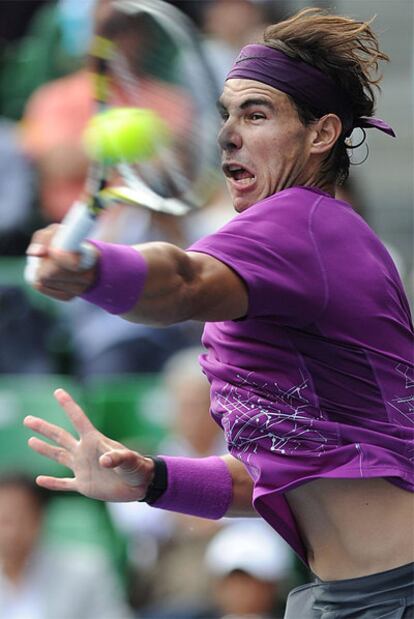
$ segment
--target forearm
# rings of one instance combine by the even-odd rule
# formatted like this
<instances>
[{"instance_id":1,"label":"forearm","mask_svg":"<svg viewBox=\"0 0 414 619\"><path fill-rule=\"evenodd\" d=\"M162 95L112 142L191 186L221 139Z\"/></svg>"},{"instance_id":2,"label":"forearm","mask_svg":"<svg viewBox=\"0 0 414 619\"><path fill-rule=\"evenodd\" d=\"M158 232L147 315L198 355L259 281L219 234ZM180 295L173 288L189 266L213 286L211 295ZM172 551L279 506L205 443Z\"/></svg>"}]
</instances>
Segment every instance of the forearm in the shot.
<instances>
[{"instance_id":1,"label":"forearm","mask_svg":"<svg viewBox=\"0 0 414 619\"><path fill-rule=\"evenodd\" d=\"M201 270L196 262L191 260L187 252L171 244L158 242L145 244L133 247L138 251L145 261L147 266L147 274L142 292L133 307L122 317L130 321L161 326L182 322L191 319L199 320L203 318L202 306L198 297L195 292L199 286Z\"/></svg>"},{"instance_id":2,"label":"forearm","mask_svg":"<svg viewBox=\"0 0 414 619\"><path fill-rule=\"evenodd\" d=\"M229 454L220 457L225 463L230 473L232 480L232 500L228 510L225 515L228 517L244 517L257 514L252 505L253 487L253 481L245 467L239 460Z\"/></svg>"},{"instance_id":3,"label":"forearm","mask_svg":"<svg viewBox=\"0 0 414 619\"><path fill-rule=\"evenodd\" d=\"M111 313L119 315L128 320L145 324L162 325L185 320L187 312L182 301L186 296L186 277L184 273L185 266L181 266L185 259L185 253L171 245L154 243L156 247L160 247L159 256L152 257L154 250L150 244L133 247L95 241L87 241L95 247L97 255L92 284L85 289L80 296L85 300L98 306Z\"/></svg>"},{"instance_id":4,"label":"forearm","mask_svg":"<svg viewBox=\"0 0 414 619\"><path fill-rule=\"evenodd\" d=\"M215 456L206 458L178 458L166 456L161 456L156 469L156 473L145 500L155 507L171 511L213 519L218 519L224 516L228 517L247 516L255 513L252 507L252 494L253 484L243 465L228 454L220 458Z\"/></svg>"},{"instance_id":5,"label":"forearm","mask_svg":"<svg viewBox=\"0 0 414 619\"><path fill-rule=\"evenodd\" d=\"M113 313L120 314L129 321L160 326L181 322L189 319L203 321L229 320L242 316L247 308L247 295L243 284L235 274L223 264L210 256L188 252L168 243L150 243L132 247L93 242L99 253L95 282L91 288L81 295L85 299L96 304Z\"/></svg>"}]
</instances>

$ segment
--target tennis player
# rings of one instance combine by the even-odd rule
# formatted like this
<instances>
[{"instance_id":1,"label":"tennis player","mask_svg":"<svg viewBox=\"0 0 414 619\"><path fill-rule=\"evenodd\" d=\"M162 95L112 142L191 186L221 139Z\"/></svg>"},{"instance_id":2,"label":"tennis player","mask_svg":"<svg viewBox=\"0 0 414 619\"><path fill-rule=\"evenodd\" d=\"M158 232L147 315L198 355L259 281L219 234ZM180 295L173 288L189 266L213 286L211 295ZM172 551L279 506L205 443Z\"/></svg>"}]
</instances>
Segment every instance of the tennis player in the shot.
<instances>
[{"instance_id":1,"label":"tennis player","mask_svg":"<svg viewBox=\"0 0 414 619\"><path fill-rule=\"evenodd\" d=\"M52 446L32 436L30 447L74 470L74 479L38 478L38 484L56 490L75 490L87 496L114 501L144 500L156 507L211 518L257 512L284 537L315 574L315 582L290 592L286 612L286 619L341 617L405 619L413 616L413 464L412 327L408 305L397 270L380 240L347 203L335 199L335 187L347 176L349 136L355 127L378 129L393 137L393 131L385 122L373 117L378 63L385 59L370 25L310 8L265 30L263 43L243 47L227 78L219 104L223 122L219 137L224 172L237 215L227 225L184 251L169 244L151 243L132 248L95 242L98 264L92 270L79 271L78 256L48 248L56 227L37 232L27 253L44 258L36 289L56 299L68 300L78 295L127 320L162 325L193 319L206 322L201 365L211 384L211 413L226 435L229 455L199 459L143 456L101 435L69 395L58 389L56 397L71 419L80 439L38 418L28 418L25 425L57 443Z\"/></svg>"}]
</instances>

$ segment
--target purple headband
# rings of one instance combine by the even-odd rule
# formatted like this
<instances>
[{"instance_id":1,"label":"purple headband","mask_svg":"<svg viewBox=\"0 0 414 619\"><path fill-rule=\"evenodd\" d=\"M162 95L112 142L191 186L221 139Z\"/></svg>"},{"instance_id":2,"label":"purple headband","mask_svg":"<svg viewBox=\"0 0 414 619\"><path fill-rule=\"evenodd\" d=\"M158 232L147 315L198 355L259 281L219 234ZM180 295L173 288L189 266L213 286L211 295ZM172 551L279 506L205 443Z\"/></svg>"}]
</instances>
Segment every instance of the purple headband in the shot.
<instances>
[{"instance_id":1,"label":"purple headband","mask_svg":"<svg viewBox=\"0 0 414 619\"><path fill-rule=\"evenodd\" d=\"M308 106L317 114L322 116L329 113L334 113L341 119L345 135L349 136L355 127L366 128L376 128L395 138L394 130L381 119L373 117L353 117L351 104L349 98L329 76L311 65L300 60L291 58L282 52L262 44L250 44L243 48L237 58L226 79L240 78L254 80L266 84L291 96L297 101Z\"/></svg>"}]
</instances>

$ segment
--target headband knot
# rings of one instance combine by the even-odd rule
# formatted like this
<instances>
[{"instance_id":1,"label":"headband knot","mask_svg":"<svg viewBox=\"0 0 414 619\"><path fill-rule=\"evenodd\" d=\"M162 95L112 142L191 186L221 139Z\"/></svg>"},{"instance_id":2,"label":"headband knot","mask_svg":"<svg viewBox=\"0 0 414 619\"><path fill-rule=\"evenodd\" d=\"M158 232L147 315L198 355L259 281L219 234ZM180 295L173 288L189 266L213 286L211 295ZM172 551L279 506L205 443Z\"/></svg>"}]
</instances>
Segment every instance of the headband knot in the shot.
<instances>
[{"instance_id":1,"label":"headband knot","mask_svg":"<svg viewBox=\"0 0 414 619\"><path fill-rule=\"evenodd\" d=\"M361 117L355 118L352 113L352 106L349 96L334 81L331 77L313 66L299 59L292 58L281 51L262 44L251 44L242 48L231 69L227 76L227 80L236 78L249 79L266 84L291 96L299 103L306 105L319 117L329 113L335 113L341 120L345 136L349 136L355 127L368 128L375 128L395 138L394 130L383 120L373 117Z\"/></svg>"}]
</instances>

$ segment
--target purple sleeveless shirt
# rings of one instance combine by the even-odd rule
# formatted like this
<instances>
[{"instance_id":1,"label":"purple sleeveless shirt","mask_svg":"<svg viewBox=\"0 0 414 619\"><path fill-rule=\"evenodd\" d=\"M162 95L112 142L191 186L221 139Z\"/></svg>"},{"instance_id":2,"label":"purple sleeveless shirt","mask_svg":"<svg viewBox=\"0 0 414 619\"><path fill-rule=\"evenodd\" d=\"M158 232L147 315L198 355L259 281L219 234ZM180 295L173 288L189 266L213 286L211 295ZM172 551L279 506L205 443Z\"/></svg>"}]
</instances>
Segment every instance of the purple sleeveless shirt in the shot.
<instances>
[{"instance_id":1,"label":"purple sleeveless shirt","mask_svg":"<svg viewBox=\"0 0 414 619\"><path fill-rule=\"evenodd\" d=\"M269 197L236 216L217 232L196 242L188 250L209 254L231 267L245 283L250 301L245 319L206 324L202 341L207 351L201 358L202 367L211 384L211 413L224 431L230 453L244 463L255 484L253 499L254 507L286 540L306 563L305 548L283 492L316 478L354 478L383 477L407 490L414 490L414 410L413 331L408 303L397 271L386 249L362 218L346 203L334 199L318 189L294 187Z\"/></svg>"}]
</instances>

